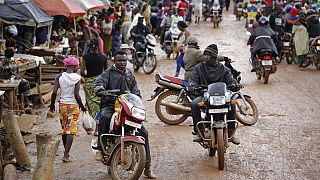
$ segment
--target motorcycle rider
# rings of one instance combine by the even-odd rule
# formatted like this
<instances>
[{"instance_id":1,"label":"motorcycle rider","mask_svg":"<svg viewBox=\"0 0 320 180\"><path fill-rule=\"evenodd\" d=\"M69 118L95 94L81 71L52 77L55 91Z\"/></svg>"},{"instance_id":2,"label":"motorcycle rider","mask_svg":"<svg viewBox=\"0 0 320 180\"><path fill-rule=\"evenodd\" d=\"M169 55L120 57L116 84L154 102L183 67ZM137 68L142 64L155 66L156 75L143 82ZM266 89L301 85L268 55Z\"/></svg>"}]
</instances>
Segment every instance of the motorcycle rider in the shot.
<instances>
[{"instance_id":1,"label":"motorcycle rider","mask_svg":"<svg viewBox=\"0 0 320 180\"><path fill-rule=\"evenodd\" d=\"M306 21L309 27L309 29L308 27L309 38L313 39L317 37L318 36L320 36L320 22L318 21L318 17L315 10L311 9L310 8L307 12L307 16Z\"/></svg>"},{"instance_id":2,"label":"motorcycle rider","mask_svg":"<svg viewBox=\"0 0 320 180\"><path fill-rule=\"evenodd\" d=\"M109 133L109 129L111 118L114 112L114 104L116 99L112 98L107 98L102 95L102 91L116 89L120 89L120 94L122 92L129 91L137 96L141 97L140 91L137 85L135 78L130 70L126 68L128 59L127 55L125 51L120 49L116 52L115 57L115 64L103 72L92 85L97 96L101 97L101 102L100 106L101 112L101 116L99 124L99 128L98 137L105 133ZM145 140L146 157L147 157L145 165L144 175L151 179L155 179L158 177L151 171L151 159L149 143L148 132L143 125L138 131ZM99 151L96 157L98 161L101 156L101 152ZM100 138L98 138L98 149L101 148L99 141Z\"/></svg>"},{"instance_id":3,"label":"motorcycle rider","mask_svg":"<svg viewBox=\"0 0 320 180\"><path fill-rule=\"evenodd\" d=\"M271 49L277 57L278 53L277 49L275 45L277 41L277 36L275 32L268 26L269 23L267 17L262 16L259 20L259 27L255 28L250 36L247 44L252 46L251 53L252 64L252 68L251 72L255 72L256 68L256 55L260 50L265 49Z\"/></svg>"},{"instance_id":4,"label":"motorcycle rider","mask_svg":"<svg viewBox=\"0 0 320 180\"><path fill-rule=\"evenodd\" d=\"M248 28L248 24L250 19L255 19L257 14L260 13L260 10L257 5L256 6L254 0L250 0L250 2L247 6L245 13L247 17L246 21L245 28Z\"/></svg>"},{"instance_id":5,"label":"motorcycle rider","mask_svg":"<svg viewBox=\"0 0 320 180\"><path fill-rule=\"evenodd\" d=\"M130 34L134 42L134 44L133 45L136 50L136 52L141 52L145 47L145 38L150 32L149 28L143 24L144 17L139 15L137 25L132 28L130 32Z\"/></svg>"},{"instance_id":6,"label":"motorcycle rider","mask_svg":"<svg viewBox=\"0 0 320 180\"><path fill-rule=\"evenodd\" d=\"M172 17L171 17L173 13L172 9L169 9L167 15L165 15L161 22L160 26L162 30L160 38L160 45L163 46L165 35L166 32L169 31L170 28L172 23Z\"/></svg>"},{"instance_id":7,"label":"motorcycle rider","mask_svg":"<svg viewBox=\"0 0 320 180\"><path fill-rule=\"evenodd\" d=\"M191 36L187 38L186 42L187 46L186 51L183 58L183 62L185 67L185 70L184 79L188 81L196 65L200 63L205 61L205 59L202 52L199 47L197 38L195 36Z\"/></svg>"},{"instance_id":8,"label":"motorcycle rider","mask_svg":"<svg viewBox=\"0 0 320 180\"><path fill-rule=\"evenodd\" d=\"M212 83L219 82L224 82L228 86L235 84L231 90L236 91L241 87L233 77L231 73L229 68L218 62L217 58L218 56L218 49L216 44L212 44L205 48L203 55L206 61L201 63L196 66L189 80L189 84L188 91L194 91L194 88L200 85L204 85L206 86ZM192 101L191 108L194 128L194 142L198 142L202 141L201 137L195 125L201 120L201 112L198 103L202 101L203 97L199 96ZM236 127L235 122L228 122L228 137L235 133ZM227 119L229 120L233 119L234 120L236 116L236 107L232 106L228 113ZM241 142L234 136L231 138L231 142L238 145Z\"/></svg>"},{"instance_id":9,"label":"motorcycle rider","mask_svg":"<svg viewBox=\"0 0 320 180\"><path fill-rule=\"evenodd\" d=\"M283 24L284 20L283 11L282 7L278 6L277 6L275 11L270 15L270 20L269 18L270 23L270 27L276 32L278 36L277 41L277 50L280 55L281 53L281 39L284 33L284 28Z\"/></svg>"}]
</instances>

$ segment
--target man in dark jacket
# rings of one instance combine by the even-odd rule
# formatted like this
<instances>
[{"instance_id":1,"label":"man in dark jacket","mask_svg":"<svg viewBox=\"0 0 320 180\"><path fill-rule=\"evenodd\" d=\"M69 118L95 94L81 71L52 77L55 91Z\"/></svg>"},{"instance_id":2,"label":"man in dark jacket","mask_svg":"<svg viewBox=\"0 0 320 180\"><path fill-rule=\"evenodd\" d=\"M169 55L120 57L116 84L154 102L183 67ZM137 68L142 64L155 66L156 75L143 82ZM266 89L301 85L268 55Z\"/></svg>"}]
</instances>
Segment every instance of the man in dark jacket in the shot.
<instances>
[{"instance_id":1,"label":"man in dark jacket","mask_svg":"<svg viewBox=\"0 0 320 180\"><path fill-rule=\"evenodd\" d=\"M92 85L97 96L101 97L101 103L100 107L101 111L101 116L99 124L99 130L98 137L105 133L109 133L110 120L114 112L114 103L116 99L109 98L107 99L102 96L102 92L106 90L120 90L120 93L123 92L129 91L137 96L141 97L140 91L137 85L137 82L131 71L126 68L128 58L126 52L122 50L118 50L115 55L115 64L103 72ZM156 179L157 177L151 170L151 159L149 143L148 136L148 132L143 125L139 132L145 139L145 146L147 158L146 162L145 167L144 175L151 179Z\"/></svg>"},{"instance_id":2,"label":"man in dark jacket","mask_svg":"<svg viewBox=\"0 0 320 180\"><path fill-rule=\"evenodd\" d=\"M309 28L308 27L309 38L317 38L315 37L320 36L320 23L318 19L318 17L316 13L313 9L309 9L307 13L307 16L306 20Z\"/></svg>"},{"instance_id":3,"label":"man in dark jacket","mask_svg":"<svg viewBox=\"0 0 320 180\"><path fill-rule=\"evenodd\" d=\"M259 20L259 27L255 28L253 32L249 38L248 43L248 45L251 45L252 47L251 53L252 65L253 66L251 72L255 72L256 66L256 53L263 49L271 49L277 57L278 53L277 48L276 49L277 36L275 32L268 26L268 20L266 17L262 16Z\"/></svg>"},{"instance_id":4,"label":"man in dark jacket","mask_svg":"<svg viewBox=\"0 0 320 180\"><path fill-rule=\"evenodd\" d=\"M277 34L277 45L276 43L278 54L281 54L281 45L280 40L281 42L281 37L283 36L284 32L284 18L283 11L282 7L277 6L275 11L270 15L270 20L269 18L270 24L271 29L275 31Z\"/></svg>"},{"instance_id":5,"label":"man in dark jacket","mask_svg":"<svg viewBox=\"0 0 320 180\"><path fill-rule=\"evenodd\" d=\"M145 48L144 46L144 42L145 38L149 33L150 35L150 29L149 31L148 27L143 24L144 17L143 16L139 16L141 17L138 17L138 21L137 25L132 28L130 32L130 34L134 42L134 47L136 50L138 52Z\"/></svg>"},{"instance_id":6,"label":"man in dark jacket","mask_svg":"<svg viewBox=\"0 0 320 180\"><path fill-rule=\"evenodd\" d=\"M194 69L193 73L189 79L189 89L191 92L194 87L198 87L199 85L203 85L207 86L210 84L217 82L224 82L228 86L235 84L236 85L238 84L231 73L229 69L222 64L218 62L217 58L218 56L218 50L217 45L211 43L204 51L204 57L206 61L199 64ZM191 108L195 135L193 141L198 142L202 140L197 130L196 125L201 119L201 112L198 103L202 101L203 97L199 96L192 101ZM239 140L233 136L236 128L235 126L235 122L228 122L228 137L232 136L231 142L235 144L240 144ZM228 120L235 120L236 115L236 111L235 106L231 106L231 110L229 110L227 117ZM239 90L239 86L235 86L234 91Z\"/></svg>"}]
</instances>

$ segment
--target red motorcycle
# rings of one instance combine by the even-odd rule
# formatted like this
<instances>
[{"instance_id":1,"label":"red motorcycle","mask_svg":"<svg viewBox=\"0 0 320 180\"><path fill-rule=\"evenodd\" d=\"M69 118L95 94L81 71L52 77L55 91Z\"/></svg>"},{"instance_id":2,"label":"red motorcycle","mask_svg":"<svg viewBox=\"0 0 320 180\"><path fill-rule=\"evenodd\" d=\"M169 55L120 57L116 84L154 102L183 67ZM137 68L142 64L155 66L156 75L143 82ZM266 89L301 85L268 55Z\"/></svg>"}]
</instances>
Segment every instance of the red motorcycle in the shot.
<instances>
[{"instance_id":1,"label":"red motorcycle","mask_svg":"<svg viewBox=\"0 0 320 180\"><path fill-rule=\"evenodd\" d=\"M143 137L138 135L138 129L142 128L142 123L146 118L146 111L141 98L136 95L128 93L128 94L115 95L120 93L120 90L101 91L102 96L108 98L115 98L116 100L114 106L115 112L111 118L110 129L110 133L102 134L99 138L103 157L102 162L108 166L108 173L111 175L112 179L139 179L144 169L146 159L145 142Z\"/></svg>"}]
</instances>

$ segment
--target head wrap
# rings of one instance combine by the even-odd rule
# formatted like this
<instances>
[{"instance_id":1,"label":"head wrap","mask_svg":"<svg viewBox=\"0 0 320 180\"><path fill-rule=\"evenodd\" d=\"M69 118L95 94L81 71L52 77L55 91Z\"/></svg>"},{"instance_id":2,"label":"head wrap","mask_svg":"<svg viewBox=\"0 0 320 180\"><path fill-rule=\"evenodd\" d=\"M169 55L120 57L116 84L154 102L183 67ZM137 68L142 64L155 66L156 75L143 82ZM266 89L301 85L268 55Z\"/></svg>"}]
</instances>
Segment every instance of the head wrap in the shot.
<instances>
[{"instance_id":1,"label":"head wrap","mask_svg":"<svg viewBox=\"0 0 320 180\"><path fill-rule=\"evenodd\" d=\"M77 57L71 56L66 58L65 58L63 62L64 62L64 66L74 66L79 67L79 63L80 65L79 60L80 59L75 58Z\"/></svg>"},{"instance_id":2,"label":"head wrap","mask_svg":"<svg viewBox=\"0 0 320 180\"><path fill-rule=\"evenodd\" d=\"M212 44L210 45L207 47L206 47L204 51L206 52L206 51L210 53L215 54L217 55L218 53L218 49L216 44Z\"/></svg>"},{"instance_id":3,"label":"head wrap","mask_svg":"<svg viewBox=\"0 0 320 180\"><path fill-rule=\"evenodd\" d=\"M291 8L290 15L291 16L296 16L298 12L298 9L296 8Z\"/></svg>"}]
</instances>

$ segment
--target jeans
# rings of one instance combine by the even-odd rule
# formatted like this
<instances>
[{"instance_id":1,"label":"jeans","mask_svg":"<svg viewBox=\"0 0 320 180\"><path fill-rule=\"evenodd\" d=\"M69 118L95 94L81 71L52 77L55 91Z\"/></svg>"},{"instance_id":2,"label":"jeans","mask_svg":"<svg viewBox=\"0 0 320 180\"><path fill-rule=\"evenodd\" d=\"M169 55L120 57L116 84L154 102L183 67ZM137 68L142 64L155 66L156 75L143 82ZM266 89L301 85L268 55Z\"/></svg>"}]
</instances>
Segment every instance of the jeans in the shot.
<instances>
[{"instance_id":1,"label":"jeans","mask_svg":"<svg viewBox=\"0 0 320 180\"><path fill-rule=\"evenodd\" d=\"M251 65L254 67L256 67L256 53L252 51L251 52Z\"/></svg>"},{"instance_id":2,"label":"jeans","mask_svg":"<svg viewBox=\"0 0 320 180\"><path fill-rule=\"evenodd\" d=\"M138 42L134 42L134 47L137 53L138 52L142 52L145 48L145 44L143 42L137 41Z\"/></svg>"},{"instance_id":3,"label":"jeans","mask_svg":"<svg viewBox=\"0 0 320 180\"><path fill-rule=\"evenodd\" d=\"M197 134L199 133L197 127L196 129L196 124L201 121L201 113L200 108L198 105L198 103L202 101L203 97L202 96L198 96L200 97L195 98L191 104L191 110L192 114L193 122L194 127L193 128L195 133ZM235 105L231 105L231 111L230 109L227 115L227 119L230 120L235 120L236 116L236 109ZM235 124L236 126L235 122L228 122L228 135L229 137L234 133L236 129ZM200 127L199 125L199 128L201 131Z\"/></svg>"},{"instance_id":4,"label":"jeans","mask_svg":"<svg viewBox=\"0 0 320 180\"><path fill-rule=\"evenodd\" d=\"M110 105L101 109L101 117L99 122L98 137L98 145L100 145L99 141L101 134L109 133L110 124L111 118L114 112L114 106L115 105L111 104ZM146 152L146 158L145 169L150 169L151 165L151 156L149 142L148 136L148 132L143 125L142 128L138 130L138 132L145 140L145 144L144 144Z\"/></svg>"},{"instance_id":5,"label":"jeans","mask_svg":"<svg viewBox=\"0 0 320 180\"><path fill-rule=\"evenodd\" d=\"M184 53L182 52L181 51L176 61L176 72L175 76L178 76L180 72L182 66L183 69L184 68L183 57L184 57Z\"/></svg>"}]
</instances>

